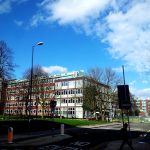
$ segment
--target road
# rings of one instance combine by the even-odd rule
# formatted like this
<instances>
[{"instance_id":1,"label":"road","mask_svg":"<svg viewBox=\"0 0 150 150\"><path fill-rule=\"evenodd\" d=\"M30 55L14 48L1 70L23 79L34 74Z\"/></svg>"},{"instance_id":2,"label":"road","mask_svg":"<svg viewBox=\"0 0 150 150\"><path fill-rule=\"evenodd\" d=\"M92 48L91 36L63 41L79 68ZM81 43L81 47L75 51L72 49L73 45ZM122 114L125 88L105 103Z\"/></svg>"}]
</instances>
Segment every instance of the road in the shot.
<instances>
[{"instance_id":1,"label":"road","mask_svg":"<svg viewBox=\"0 0 150 150\"><path fill-rule=\"evenodd\" d=\"M42 146L37 149L42 150L42 149L59 150L94 150L102 148L106 145L106 143L110 141L119 140L120 138L120 129L122 128L122 124L114 124L116 125L109 124L111 125L99 126L91 126L84 128L85 127L78 128L74 128L65 130L65 133L71 135L72 137L72 138L59 142L54 143L49 145ZM140 134L134 131L132 133L133 137L138 137L139 135ZM135 126L133 125L133 127L137 127ZM131 129L133 129L132 127Z\"/></svg>"},{"instance_id":2,"label":"road","mask_svg":"<svg viewBox=\"0 0 150 150\"><path fill-rule=\"evenodd\" d=\"M60 130L55 130L51 131L51 133L46 136L46 134L43 135L45 136L35 138L27 139L19 141L14 142L14 144L10 145L9 144L9 148L15 150L16 147L17 149L18 150L27 149L29 148L41 150L44 149L49 150L47 149L54 150L96 150L103 149L107 144L107 143L111 141L120 140L120 129L122 128L122 124L118 123L111 123L113 124L97 125L89 126L75 127L71 128L67 127L65 129L65 135L64 135L60 135ZM131 124L131 129L132 135L135 139L136 138L142 133L136 131L141 130L143 131L143 124ZM58 140L54 140L59 138L63 139L62 141ZM8 148L7 144L5 147L5 145L2 147L8 149ZM69 136L69 138L64 139L64 136ZM58 141L60 142L55 142Z\"/></svg>"}]
</instances>

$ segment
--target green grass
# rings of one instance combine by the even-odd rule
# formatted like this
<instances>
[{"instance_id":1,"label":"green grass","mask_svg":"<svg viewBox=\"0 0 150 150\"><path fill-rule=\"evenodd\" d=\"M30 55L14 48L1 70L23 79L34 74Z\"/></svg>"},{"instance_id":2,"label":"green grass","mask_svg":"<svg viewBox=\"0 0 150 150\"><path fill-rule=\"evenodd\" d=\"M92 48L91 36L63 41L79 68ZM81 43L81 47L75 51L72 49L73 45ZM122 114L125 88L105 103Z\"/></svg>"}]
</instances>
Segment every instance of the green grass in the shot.
<instances>
[{"instance_id":1,"label":"green grass","mask_svg":"<svg viewBox=\"0 0 150 150\"><path fill-rule=\"evenodd\" d=\"M105 121L99 121L91 120L77 119L64 119L54 118L53 121L56 122L69 125L73 126L77 126L90 125L99 124L103 124L107 122ZM50 121L53 119L49 119Z\"/></svg>"},{"instance_id":2,"label":"green grass","mask_svg":"<svg viewBox=\"0 0 150 150\"><path fill-rule=\"evenodd\" d=\"M105 121L98 121L94 120L80 119L71 119L55 118L33 118L35 120L44 120L48 121L57 122L61 124L65 124L73 126L81 126L88 125L101 124L108 123ZM3 117L5 116L0 116L0 122L3 121L16 121L14 120L19 121L24 121L29 119L27 118L20 118L15 116L11 116L10 117L8 116L7 116Z\"/></svg>"}]
</instances>

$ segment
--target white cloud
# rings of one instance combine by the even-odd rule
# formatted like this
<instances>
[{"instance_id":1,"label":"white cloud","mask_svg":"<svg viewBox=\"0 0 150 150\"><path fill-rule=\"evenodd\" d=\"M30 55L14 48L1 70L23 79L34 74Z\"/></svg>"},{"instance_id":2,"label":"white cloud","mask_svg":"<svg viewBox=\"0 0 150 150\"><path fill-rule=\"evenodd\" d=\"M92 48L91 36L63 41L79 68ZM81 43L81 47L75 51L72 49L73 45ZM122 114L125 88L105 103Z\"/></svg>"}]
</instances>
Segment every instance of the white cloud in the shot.
<instances>
[{"instance_id":1,"label":"white cloud","mask_svg":"<svg viewBox=\"0 0 150 150\"><path fill-rule=\"evenodd\" d=\"M142 80L141 82L144 84L148 84L150 82L147 80Z\"/></svg>"},{"instance_id":2,"label":"white cloud","mask_svg":"<svg viewBox=\"0 0 150 150\"><path fill-rule=\"evenodd\" d=\"M18 20L14 20L14 23L18 26L22 26L23 25L23 21Z\"/></svg>"},{"instance_id":3,"label":"white cloud","mask_svg":"<svg viewBox=\"0 0 150 150\"><path fill-rule=\"evenodd\" d=\"M58 24L63 25L72 25L76 31L79 31L80 29L81 28L85 30L86 30L86 34L91 34L92 29L93 30L91 26L91 20L94 20L98 18L100 13L102 12L104 8L108 5L111 0L87 0L56 0L58 1L52 0L45 0L40 4L38 5L40 9L37 14L35 14L32 18L31 25L38 25L36 24L41 22L40 21L48 23L54 22L58 22Z\"/></svg>"},{"instance_id":4,"label":"white cloud","mask_svg":"<svg viewBox=\"0 0 150 150\"><path fill-rule=\"evenodd\" d=\"M124 65L123 66L114 68L112 68L115 72L122 73L123 73L123 70L127 71L131 70L127 67L129 66Z\"/></svg>"},{"instance_id":5,"label":"white cloud","mask_svg":"<svg viewBox=\"0 0 150 150\"><path fill-rule=\"evenodd\" d=\"M135 95L137 97L143 99L145 99L149 97L150 99L150 88L140 89L130 88L131 93Z\"/></svg>"},{"instance_id":6,"label":"white cloud","mask_svg":"<svg viewBox=\"0 0 150 150\"><path fill-rule=\"evenodd\" d=\"M37 26L40 22L45 21L45 17L44 16L40 14L37 14L32 17L30 25L33 26Z\"/></svg>"},{"instance_id":7,"label":"white cloud","mask_svg":"<svg viewBox=\"0 0 150 150\"><path fill-rule=\"evenodd\" d=\"M49 8L51 9L52 15L50 19L51 20L56 20L61 24L65 24L73 22L75 23L82 22L80 23L87 21L89 19L94 19L100 16L99 15L99 14L105 7L110 1L110 0L101 1L99 0L92 0L92 3L91 0L71 0L73 1L67 0L60 0L55 3L52 4L50 8L47 4L46 7L46 8L49 12Z\"/></svg>"},{"instance_id":8,"label":"white cloud","mask_svg":"<svg viewBox=\"0 0 150 150\"><path fill-rule=\"evenodd\" d=\"M0 14L7 13L11 11L11 1L9 0L4 0L6 1L0 0Z\"/></svg>"},{"instance_id":9,"label":"white cloud","mask_svg":"<svg viewBox=\"0 0 150 150\"><path fill-rule=\"evenodd\" d=\"M0 0L0 14L9 13L12 9L13 2L14 3L19 4L29 1L27 0L18 0L20 1L16 0Z\"/></svg>"},{"instance_id":10,"label":"white cloud","mask_svg":"<svg viewBox=\"0 0 150 150\"><path fill-rule=\"evenodd\" d=\"M136 80L134 80L129 83L130 86L134 86L136 84Z\"/></svg>"},{"instance_id":11,"label":"white cloud","mask_svg":"<svg viewBox=\"0 0 150 150\"><path fill-rule=\"evenodd\" d=\"M32 25L37 25L40 21L48 23L55 22L61 25L72 25L74 29L84 30L86 34L91 35L97 36L102 41L108 43L109 47L108 51L112 56L113 58L117 59L121 59L125 61L126 65L136 71L141 72L145 71L150 70L150 65L149 61L150 55L150 39L149 41L150 33L150 0L131 0L133 1L124 0L120 1L116 0L81 0L56 0L58 1L52 0L45 0L38 5L40 10L38 12L32 19Z\"/></svg>"},{"instance_id":12,"label":"white cloud","mask_svg":"<svg viewBox=\"0 0 150 150\"><path fill-rule=\"evenodd\" d=\"M121 58L127 62L129 66L136 70L137 71L146 71L150 69L150 65L149 61L150 55L150 43L149 39L150 33L150 15L146 12L149 12L150 8L150 1L148 1L144 3L138 3L133 6L125 13L123 13L120 11L116 13L112 13L108 15L106 19L108 24L108 27L111 31L106 34L107 35L105 39L109 44L110 45L110 49L109 50L112 55L117 58Z\"/></svg>"},{"instance_id":13,"label":"white cloud","mask_svg":"<svg viewBox=\"0 0 150 150\"><path fill-rule=\"evenodd\" d=\"M47 67L42 67L44 71L46 71L48 73L66 73L67 72L67 68L59 66L49 66Z\"/></svg>"}]
</instances>

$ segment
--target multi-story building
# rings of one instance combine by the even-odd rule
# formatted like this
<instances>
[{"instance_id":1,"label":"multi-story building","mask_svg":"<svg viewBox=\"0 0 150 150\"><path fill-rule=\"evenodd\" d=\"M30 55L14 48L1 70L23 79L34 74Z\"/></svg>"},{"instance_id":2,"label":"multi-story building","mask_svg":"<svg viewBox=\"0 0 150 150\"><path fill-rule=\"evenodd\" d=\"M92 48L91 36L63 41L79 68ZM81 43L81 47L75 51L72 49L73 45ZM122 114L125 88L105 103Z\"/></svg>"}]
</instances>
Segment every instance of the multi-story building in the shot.
<instances>
[{"instance_id":1,"label":"multi-story building","mask_svg":"<svg viewBox=\"0 0 150 150\"><path fill-rule=\"evenodd\" d=\"M137 109L135 108L139 109L140 113L140 115L145 116L146 116L150 115L150 99L147 99L143 100L136 98L138 99L134 100L134 109Z\"/></svg>"},{"instance_id":2,"label":"multi-story building","mask_svg":"<svg viewBox=\"0 0 150 150\"><path fill-rule=\"evenodd\" d=\"M47 77L33 78L32 91L32 96L30 100L30 84L29 80L12 80L8 82L7 93L7 99L5 103L5 109L4 113L6 114L13 115L21 115L46 116L50 116L52 112L53 114L50 104L53 100L57 102L55 113L56 116L62 117L73 118L71 117L78 118L82 118L86 115L84 111L82 106L83 104L83 97L84 93L83 91L85 86L90 83L92 84L96 84L100 87L101 91L100 91L105 99L108 92L109 87L108 86L101 83L96 82L85 76L84 72L83 71L79 71L79 72L76 71L74 72L59 75L55 75ZM108 112L110 111L111 103L111 101L107 99Z\"/></svg>"},{"instance_id":3,"label":"multi-story building","mask_svg":"<svg viewBox=\"0 0 150 150\"><path fill-rule=\"evenodd\" d=\"M0 77L0 114L3 114L4 113L4 109L6 97L6 96L7 82L2 80Z\"/></svg>"},{"instance_id":4,"label":"multi-story building","mask_svg":"<svg viewBox=\"0 0 150 150\"><path fill-rule=\"evenodd\" d=\"M31 102L30 99L30 84L29 80L12 80L8 82L7 91L7 99L5 105L5 114L14 115L29 115L30 112L30 115L42 115L42 113L48 117L49 109L50 111L49 102L54 99L54 85L55 85L52 78L50 77L44 77L42 78L37 78L33 79L32 87L32 91Z\"/></svg>"}]
</instances>

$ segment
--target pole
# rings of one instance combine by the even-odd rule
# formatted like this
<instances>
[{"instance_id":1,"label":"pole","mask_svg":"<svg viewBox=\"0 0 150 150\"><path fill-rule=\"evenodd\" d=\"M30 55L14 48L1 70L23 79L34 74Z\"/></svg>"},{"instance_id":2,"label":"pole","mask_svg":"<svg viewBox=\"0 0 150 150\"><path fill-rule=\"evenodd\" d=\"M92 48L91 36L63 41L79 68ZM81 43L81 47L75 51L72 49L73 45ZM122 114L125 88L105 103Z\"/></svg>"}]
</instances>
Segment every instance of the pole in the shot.
<instances>
[{"instance_id":1,"label":"pole","mask_svg":"<svg viewBox=\"0 0 150 150\"><path fill-rule=\"evenodd\" d=\"M36 97L36 118L37 120L37 115L38 111L37 113L38 109L38 97Z\"/></svg>"},{"instance_id":2,"label":"pole","mask_svg":"<svg viewBox=\"0 0 150 150\"><path fill-rule=\"evenodd\" d=\"M127 99L126 94L125 81L125 75L124 70L124 66L122 64L123 74L124 85L125 91L125 99ZM130 131L130 127L129 118L129 110L127 110L128 122L129 131ZM124 120L123 123L124 125Z\"/></svg>"},{"instance_id":3,"label":"pole","mask_svg":"<svg viewBox=\"0 0 150 150\"><path fill-rule=\"evenodd\" d=\"M123 78L124 84L125 86L125 75L124 70L124 66L122 65L123 74Z\"/></svg>"},{"instance_id":4,"label":"pole","mask_svg":"<svg viewBox=\"0 0 150 150\"><path fill-rule=\"evenodd\" d=\"M10 118L10 106L11 106L9 102L9 120Z\"/></svg>"},{"instance_id":5,"label":"pole","mask_svg":"<svg viewBox=\"0 0 150 150\"><path fill-rule=\"evenodd\" d=\"M29 120L31 117L31 108L32 94L32 86L33 72L33 62L34 48L36 46L32 46L32 52L31 65L31 70L30 83L30 102L29 115Z\"/></svg>"},{"instance_id":6,"label":"pole","mask_svg":"<svg viewBox=\"0 0 150 150\"><path fill-rule=\"evenodd\" d=\"M34 54L34 50L35 46L39 45L43 45L43 42L38 42L37 44L32 46L32 51L31 64L31 70L30 83L30 99L29 103L30 101L29 115L29 121L31 117L31 108L32 94L32 84L33 80L32 82L33 78L33 62Z\"/></svg>"},{"instance_id":7,"label":"pole","mask_svg":"<svg viewBox=\"0 0 150 150\"><path fill-rule=\"evenodd\" d=\"M124 86L125 84L125 79L124 70L124 66L122 65L123 76ZM124 127L124 120L123 113L123 109L121 109L122 119L123 125ZM122 106L122 105L121 104L121 106Z\"/></svg>"},{"instance_id":8,"label":"pole","mask_svg":"<svg viewBox=\"0 0 150 150\"><path fill-rule=\"evenodd\" d=\"M61 124L61 132L60 130L62 136L63 134L64 136L64 124Z\"/></svg>"}]
</instances>

